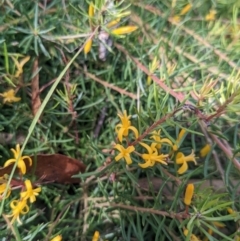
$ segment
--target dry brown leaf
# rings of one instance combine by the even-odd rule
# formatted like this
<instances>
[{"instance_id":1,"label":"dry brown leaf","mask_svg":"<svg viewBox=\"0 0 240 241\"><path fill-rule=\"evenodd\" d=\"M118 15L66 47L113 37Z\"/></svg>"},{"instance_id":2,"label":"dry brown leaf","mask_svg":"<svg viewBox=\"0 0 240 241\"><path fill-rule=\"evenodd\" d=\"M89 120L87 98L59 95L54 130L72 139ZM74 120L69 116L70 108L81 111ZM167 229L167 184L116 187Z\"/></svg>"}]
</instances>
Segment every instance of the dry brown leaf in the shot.
<instances>
[{"instance_id":1,"label":"dry brown leaf","mask_svg":"<svg viewBox=\"0 0 240 241\"><path fill-rule=\"evenodd\" d=\"M33 162L32 166L29 166L29 162L25 161L27 169L27 174L32 174L36 176L36 178L41 180L41 182L47 182L64 183L62 184L71 183L76 183L80 182L80 178L72 178L72 176L81 173L85 172L85 165L80 161L64 155L58 154L49 154L51 155L39 154L41 155L31 156ZM13 168L13 164L11 165L0 169L0 176L3 176L5 174L10 174ZM18 173L18 169L16 169L15 173Z\"/></svg>"}]
</instances>

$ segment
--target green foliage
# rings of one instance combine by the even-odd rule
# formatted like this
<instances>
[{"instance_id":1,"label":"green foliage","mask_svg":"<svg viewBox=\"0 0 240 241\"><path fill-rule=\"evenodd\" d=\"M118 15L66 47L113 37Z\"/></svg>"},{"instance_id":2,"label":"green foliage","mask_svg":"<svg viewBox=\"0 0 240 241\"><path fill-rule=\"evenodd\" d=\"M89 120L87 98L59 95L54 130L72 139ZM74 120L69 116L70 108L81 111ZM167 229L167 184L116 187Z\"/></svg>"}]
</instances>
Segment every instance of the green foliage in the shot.
<instances>
[{"instance_id":1,"label":"green foliage","mask_svg":"<svg viewBox=\"0 0 240 241\"><path fill-rule=\"evenodd\" d=\"M240 94L239 77L240 73L239 16L239 4L235 1L177 1L111 1L93 0L94 15L89 17L88 8L91 1L27 1L15 0L0 2L0 32L0 161L2 166L12 157L11 148L21 144L21 155L30 155L60 153L81 160L87 167L85 173L76 174L82 181L76 185L36 182L41 184L42 190L36 201L30 205L30 212L20 216L22 224L16 222L12 225L9 217L11 201L18 199L20 190L13 190L9 198L1 200L0 237L4 240L50 240L58 234L62 234L62 240L91 240L96 229L100 232L101 240L195 240L239 240L239 171L239 120ZM162 147L152 147L153 152L169 156L164 160L168 165L156 162L147 168L139 167L146 159L141 155L148 151L140 142L150 146L154 142ZM115 127L121 122L117 114L122 115L125 109L132 126L137 129L139 137L129 128L129 135L124 135L121 144L117 138L119 130ZM127 166L124 158L114 161L120 150L113 147L118 144L124 147L134 146L135 150L130 155L132 164ZM193 152L197 163L186 161L188 168L181 176L178 172L180 165L176 155L181 152L186 157ZM187 183L194 183L195 190L190 207L183 202ZM129 29L127 34L119 35L111 33L115 28L137 26L138 30ZM200 151L208 143L211 147L210 152L202 155ZM161 130L161 139L155 140L152 132ZM84 54L84 46L92 39L89 53ZM205 18L211 9L215 11L210 21ZM108 27L109 22L120 18L116 26ZM100 34L105 34L106 40L101 42ZM10 96L9 90L14 90L15 96ZM184 8L190 4L189 10L183 13ZM106 59L99 57L103 50ZM13 172L7 181L10 186ZM181 138L180 134L182 129L186 130Z\"/></svg>"}]
</instances>

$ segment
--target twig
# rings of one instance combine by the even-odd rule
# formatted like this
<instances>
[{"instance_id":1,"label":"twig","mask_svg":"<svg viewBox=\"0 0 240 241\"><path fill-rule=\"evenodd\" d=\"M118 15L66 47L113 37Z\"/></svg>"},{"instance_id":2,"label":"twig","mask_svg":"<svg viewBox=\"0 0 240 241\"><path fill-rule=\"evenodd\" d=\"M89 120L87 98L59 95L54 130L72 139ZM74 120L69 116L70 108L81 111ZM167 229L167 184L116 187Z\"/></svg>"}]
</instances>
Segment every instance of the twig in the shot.
<instances>
[{"instance_id":1,"label":"twig","mask_svg":"<svg viewBox=\"0 0 240 241\"><path fill-rule=\"evenodd\" d=\"M185 213L172 213L164 211L156 210L155 210L151 208L146 208L133 206L121 204L114 203L110 203L111 206L114 207L118 208L125 209L137 212L141 212L148 213L156 214L161 216L168 217L181 220L184 219L189 218L189 215Z\"/></svg>"},{"instance_id":2,"label":"twig","mask_svg":"<svg viewBox=\"0 0 240 241\"><path fill-rule=\"evenodd\" d=\"M100 79L94 75L86 71L83 72L90 78L103 85L104 87L112 89L124 95L128 96L133 99L137 99L138 98L137 95L136 95L125 90L116 86L105 81Z\"/></svg>"}]
</instances>

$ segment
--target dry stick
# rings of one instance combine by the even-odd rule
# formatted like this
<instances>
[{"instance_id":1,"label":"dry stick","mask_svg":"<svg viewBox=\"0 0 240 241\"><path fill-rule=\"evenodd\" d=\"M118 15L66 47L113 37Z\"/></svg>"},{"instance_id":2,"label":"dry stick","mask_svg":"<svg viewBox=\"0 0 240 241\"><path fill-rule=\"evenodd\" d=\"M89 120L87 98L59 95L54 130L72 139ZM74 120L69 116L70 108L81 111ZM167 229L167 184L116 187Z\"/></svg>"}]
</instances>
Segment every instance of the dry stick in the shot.
<instances>
[{"instance_id":1,"label":"dry stick","mask_svg":"<svg viewBox=\"0 0 240 241\"><path fill-rule=\"evenodd\" d=\"M217 136L210 133L209 134L214 141L215 141L225 154L233 163L238 170L240 171L240 164L234 157L232 160L233 154L231 148L228 144L224 146L221 142L217 137ZM152 79L164 90L168 93L169 93L181 102L184 100L184 95L179 93L178 94L172 90L167 86L157 77L153 75L152 74ZM150 71L139 61L137 59L130 55L128 51L122 46L118 44L115 44L115 46L133 61L138 67L140 69L148 75L151 75ZM159 122L158 124L162 123L163 119L166 120L166 119L164 116ZM222 106L220 106L219 110L220 111L216 113L222 113L222 109L221 111ZM186 102L187 104L192 105L191 102L187 101ZM172 116L174 112L169 114L167 116ZM149 127L153 129L156 127L153 123L154 127L153 128L151 127L153 126ZM208 118L204 120L206 121L208 119L209 121L209 116ZM212 118L213 116L212 114L210 117ZM144 133L144 137L146 135L148 135ZM136 141L131 144L135 144ZM216 114L214 114L214 117L215 117Z\"/></svg>"},{"instance_id":2,"label":"dry stick","mask_svg":"<svg viewBox=\"0 0 240 241\"><path fill-rule=\"evenodd\" d=\"M107 107L105 107L107 106L103 107L100 113L100 115L96 124L93 135L94 138L98 138L99 134L104 123L105 118L107 114L106 111L107 113Z\"/></svg>"},{"instance_id":3,"label":"dry stick","mask_svg":"<svg viewBox=\"0 0 240 241\"><path fill-rule=\"evenodd\" d=\"M140 141L146 136L150 133L158 126L163 123L168 119L175 115L175 114L181 110L183 109L180 108L178 109L177 109L170 113L165 115L165 116L156 122L154 122L151 126L147 128L145 132L141 135L133 142L128 144L128 146L133 146L135 145Z\"/></svg>"},{"instance_id":4,"label":"dry stick","mask_svg":"<svg viewBox=\"0 0 240 241\"><path fill-rule=\"evenodd\" d=\"M135 58L129 54L129 53L124 47L120 45L115 43L114 45L122 52L130 58L138 67L140 69L148 75L150 75L153 80L167 93L169 93L174 97L181 102L183 102L185 97L183 94L179 93L177 93L170 88L162 81L157 77L150 72L148 68L143 65L137 58ZM186 103L190 104L190 102L186 101Z\"/></svg>"},{"instance_id":5,"label":"dry stick","mask_svg":"<svg viewBox=\"0 0 240 241\"><path fill-rule=\"evenodd\" d=\"M50 236L51 236L54 229L60 221L61 218L63 217L64 213L68 208L71 204L68 204L64 207L63 207L62 211L58 214L54 222L51 223L51 225L49 225L49 230L47 235L45 239L43 240L46 241L50 240Z\"/></svg>"},{"instance_id":6,"label":"dry stick","mask_svg":"<svg viewBox=\"0 0 240 241\"><path fill-rule=\"evenodd\" d=\"M104 86L104 87L112 89L124 95L128 96L133 99L138 99L137 95L134 94L127 91L116 86L105 81L100 79L94 75L86 71L84 71L84 74L90 78L94 80Z\"/></svg>"},{"instance_id":7,"label":"dry stick","mask_svg":"<svg viewBox=\"0 0 240 241\"><path fill-rule=\"evenodd\" d=\"M240 165L239 161L235 158L233 158L233 154L231 149L232 149L228 143L226 142L222 143L217 137L217 136L211 133L208 134L211 136L211 137L223 151L227 157L231 160L236 168L240 171Z\"/></svg>"},{"instance_id":8,"label":"dry stick","mask_svg":"<svg viewBox=\"0 0 240 241\"><path fill-rule=\"evenodd\" d=\"M189 215L185 213L172 213L164 211L156 210L155 210L151 208L145 208L133 206L121 204L114 203L110 203L111 206L114 207L125 209L137 212L149 213L161 215L161 216L173 218L181 220L184 219L189 218Z\"/></svg>"},{"instance_id":9,"label":"dry stick","mask_svg":"<svg viewBox=\"0 0 240 241\"><path fill-rule=\"evenodd\" d=\"M227 56L219 50L215 48L208 42L200 36L195 33L191 30L187 28L182 25L181 25L174 23L179 27L183 30L190 35L200 42L200 43L213 50L213 51L219 58L219 59L223 60L231 66L232 68L237 70L240 71L240 69L238 65L234 62ZM171 23L173 23L172 20Z\"/></svg>"},{"instance_id":10,"label":"dry stick","mask_svg":"<svg viewBox=\"0 0 240 241\"><path fill-rule=\"evenodd\" d=\"M238 94L239 93L234 93L236 94L233 94L220 106L219 107L216 112L216 113L213 114L209 116L206 120L207 122L211 121L211 119L215 118L221 115L225 110L228 104L230 104Z\"/></svg>"}]
</instances>

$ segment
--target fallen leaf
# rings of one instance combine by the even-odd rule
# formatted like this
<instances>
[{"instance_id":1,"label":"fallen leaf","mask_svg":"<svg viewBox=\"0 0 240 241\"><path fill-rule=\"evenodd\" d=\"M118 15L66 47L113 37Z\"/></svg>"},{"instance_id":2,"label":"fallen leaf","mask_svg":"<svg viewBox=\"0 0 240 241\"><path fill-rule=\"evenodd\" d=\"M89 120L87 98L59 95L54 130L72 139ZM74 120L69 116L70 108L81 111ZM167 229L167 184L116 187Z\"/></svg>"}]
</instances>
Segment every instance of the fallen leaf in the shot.
<instances>
[{"instance_id":1,"label":"fallen leaf","mask_svg":"<svg viewBox=\"0 0 240 241\"><path fill-rule=\"evenodd\" d=\"M80 182L80 178L72 178L72 176L81 173L85 172L85 165L80 161L64 155L58 154L49 154L51 155L39 154L41 155L31 156L33 162L32 166L29 166L29 162L24 161L26 165L27 169L27 174L31 174L36 176L36 179L40 179L42 183L43 182L52 182L65 184L70 183L76 183ZM0 176L3 176L5 174L10 174L13 168L13 164L4 168L0 168ZM16 169L15 173L18 173L18 169Z\"/></svg>"}]
</instances>

